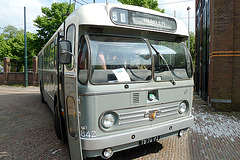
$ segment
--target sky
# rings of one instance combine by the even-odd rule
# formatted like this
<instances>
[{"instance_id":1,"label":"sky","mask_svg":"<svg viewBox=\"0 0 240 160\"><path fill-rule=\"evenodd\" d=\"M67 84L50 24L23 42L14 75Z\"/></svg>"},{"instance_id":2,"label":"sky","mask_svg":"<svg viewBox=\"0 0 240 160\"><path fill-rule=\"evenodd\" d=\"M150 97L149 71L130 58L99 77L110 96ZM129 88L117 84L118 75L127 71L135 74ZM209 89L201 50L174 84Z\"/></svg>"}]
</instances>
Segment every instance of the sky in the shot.
<instances>
[{"instance_id":1,"label":"sky","mask_svg":"<svg viewBox=\"0 0 240 160\"><path fill-rule=\"evenodd\" d=\"M12 25L19 29L23 29L24 28L23 23L24 25L24 5L26 8L26 19L27 31L35 33L37 28L32 24L34 24L33 20L35 20L38 15L42 15L41 8L42 6L46 7L50 7L52 3L57 2L69 2L69 0L0 0L0 33L2 33L4 27L9 26L7 25ZM195 0L158 0L159 8L164 9L165 9L165 14L167 14L171 16L174 16L174 11L176 11L176 17L183 21L186 25L187 27L188 23L188 14L187 7L190 7L190 31L196 32L195 31ZM79 7L82 4L91 3L94 1L92 0L77 0L79 3L75 6ZM116 0L108 0L108 3L120 3ZM96 3L105 3L105 0L95 0ZM70 0L73 1L75 0Z\"/></svg>"}]
</instances>

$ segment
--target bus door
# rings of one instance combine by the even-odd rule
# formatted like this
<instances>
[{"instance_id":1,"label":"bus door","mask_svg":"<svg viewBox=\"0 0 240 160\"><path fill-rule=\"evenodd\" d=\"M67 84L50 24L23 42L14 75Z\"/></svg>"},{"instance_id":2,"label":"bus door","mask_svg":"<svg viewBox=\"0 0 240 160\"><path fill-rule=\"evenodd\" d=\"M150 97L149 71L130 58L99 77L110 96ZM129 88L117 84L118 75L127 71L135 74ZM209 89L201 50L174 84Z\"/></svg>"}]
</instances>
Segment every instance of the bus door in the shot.
<instances>
[{"instance_id":1,"label":"bus door","mask_svg":"<svg viewBox=\"0 0 240 160\"><path fill-rule=\"evenodd\" d=\"M59 53L60 61L64 68L63 81L62 86L63 84L64 94L65 108L66 128L68 137L68 141L71 159L76 159L81 160L82 158L82 151L80 135L80 117L79 119L80 113L78 107L78 92L77 69L77 43L78 27L77 18L72 18L65 21L65 40L59 42L60 49Z\"/></svg>"}]
</instances>

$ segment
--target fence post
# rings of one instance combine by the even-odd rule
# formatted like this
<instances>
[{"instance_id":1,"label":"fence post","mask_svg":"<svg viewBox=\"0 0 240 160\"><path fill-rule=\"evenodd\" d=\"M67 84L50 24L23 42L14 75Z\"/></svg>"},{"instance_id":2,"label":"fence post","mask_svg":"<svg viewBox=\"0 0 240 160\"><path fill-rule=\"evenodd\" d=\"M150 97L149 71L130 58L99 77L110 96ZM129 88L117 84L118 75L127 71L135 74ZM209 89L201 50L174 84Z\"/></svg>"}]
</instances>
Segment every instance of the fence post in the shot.
<instances>
[{"instance_id":1,"label":"fence post","mask_svg":"<svg viewBox=\"0 0 240 160\"><path fill-rule=\"evenodd\" d=\"M37 73L38 67L38 57L37 56L33 56L32 59L32 65L33 73Z\"/></svg>"},{"instance_id":2,"label":"fence post","mask_svg":"<svg viewBox=\"0 0 240 160\"><path fill-rule=\"evenodd\" d=\"M10 58L6 57L4 57L4 72L6 73L10 72Z\"/></svg>"}]
</instances>

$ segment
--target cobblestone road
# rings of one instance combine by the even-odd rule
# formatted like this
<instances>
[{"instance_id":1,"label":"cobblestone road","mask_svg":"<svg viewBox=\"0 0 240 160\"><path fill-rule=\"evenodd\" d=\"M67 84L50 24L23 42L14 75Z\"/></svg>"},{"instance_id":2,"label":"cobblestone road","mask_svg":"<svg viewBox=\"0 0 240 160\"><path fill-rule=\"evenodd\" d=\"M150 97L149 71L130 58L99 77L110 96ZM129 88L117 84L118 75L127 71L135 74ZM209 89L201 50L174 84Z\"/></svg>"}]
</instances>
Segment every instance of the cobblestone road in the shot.
<instances>
[{"instance_id":1,"label":"cobblestone road","mask_svg":"<svg viewBox=\"0 0 240 160\"><path fill-rule=\"evenodd\" d=\"M20 87L0 86L0 159L25 159L41 159L43 160L48 159L65 160L69 159L68 146L60 141L56 138L53 126L53 115L47 105L41 103L41 99L39 89L38 87L28 87L26 88ZM195 121L193 126L189 130L182 138L172 137L161 140L157 143L139 147L117 153L116 153L112 159L123 160L133 159L136 160L205 160L216 160L220 159L225 160L240 160L240 113L231 112L231 113L214 112L210 110L202 100L195 96L193 113L195 117Z\"/></svg>"}]
</instances>

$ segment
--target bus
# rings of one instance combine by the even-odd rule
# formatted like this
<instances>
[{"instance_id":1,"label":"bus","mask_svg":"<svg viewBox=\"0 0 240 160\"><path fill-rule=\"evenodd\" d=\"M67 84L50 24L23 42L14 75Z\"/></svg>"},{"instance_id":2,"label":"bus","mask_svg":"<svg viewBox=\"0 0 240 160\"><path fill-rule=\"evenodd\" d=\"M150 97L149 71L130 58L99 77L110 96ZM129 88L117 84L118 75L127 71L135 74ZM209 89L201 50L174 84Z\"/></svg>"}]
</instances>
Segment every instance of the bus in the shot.
<instances>
[{"instance_id":1,"label":"bus","mask_svg":"<svg viewBox=\"0 0 240 160\"><path fill-rule=\"evenodd\" d=\"M117 4L88 4L80 7L70 14L39 53L38 71L40 88L43 102L46 102L54 114L54 129L58 138L69 144L70 159L81 159L100 156L104 159L108 159L116 152L154 142L169 136L176 136L181 137L193 123L195 117L191 114L193 97L193 67L191 55L185 44L188 37L188 31L183 22L175 18L156 11L136 6Z\"/></svg>"}]
</instances>

